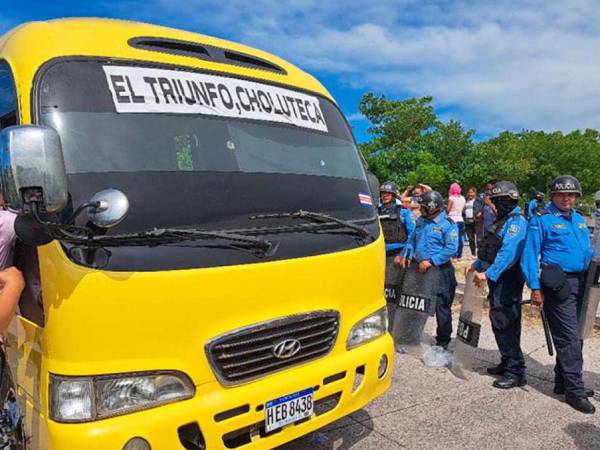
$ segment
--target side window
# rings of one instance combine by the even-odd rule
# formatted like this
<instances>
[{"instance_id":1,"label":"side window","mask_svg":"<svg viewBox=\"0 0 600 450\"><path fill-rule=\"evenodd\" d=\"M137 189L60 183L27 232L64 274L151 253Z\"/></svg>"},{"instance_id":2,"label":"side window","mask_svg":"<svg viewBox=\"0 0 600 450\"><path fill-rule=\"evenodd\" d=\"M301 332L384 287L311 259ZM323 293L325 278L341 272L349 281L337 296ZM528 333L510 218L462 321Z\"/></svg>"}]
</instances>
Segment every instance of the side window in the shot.
<instances>
[{"instance_id":1,"label":"side window","mask_svg":"<svg viewBox=\"0 0 600 450\"><path fill-rule=\"evenodd\" d=\"M10 66L4 61L0 61L0 129L17 124L17 99L14 80Z\"/></svg>"}]
</instances>

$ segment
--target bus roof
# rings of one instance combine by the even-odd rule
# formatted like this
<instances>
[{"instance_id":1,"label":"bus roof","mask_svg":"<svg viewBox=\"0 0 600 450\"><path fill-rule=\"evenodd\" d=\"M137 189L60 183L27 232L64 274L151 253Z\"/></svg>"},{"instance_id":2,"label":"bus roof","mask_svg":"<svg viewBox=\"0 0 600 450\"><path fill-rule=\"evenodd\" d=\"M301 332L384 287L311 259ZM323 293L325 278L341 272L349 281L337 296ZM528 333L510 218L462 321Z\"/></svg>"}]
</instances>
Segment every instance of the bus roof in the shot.
<instances>
[{"instance_id":1,"label":"bus roof","mask_svg":"<svg viewBox=\"0 0 600 450\"><path fill-rule=\"evenodd\" d=\"M29 22L15 28L0 38L0 58L8 61L16 73L31 80L41 65L51 59L70 56L86 56L154 62L207 70L288 85L319 94L333 100L327 90L312 76L284 60L269 53L233 42L196 33L165 27L130 21L98 18L68 18L37 22ZM218 54L218 58L211 57Z\"/></svg>"}]
</instances>

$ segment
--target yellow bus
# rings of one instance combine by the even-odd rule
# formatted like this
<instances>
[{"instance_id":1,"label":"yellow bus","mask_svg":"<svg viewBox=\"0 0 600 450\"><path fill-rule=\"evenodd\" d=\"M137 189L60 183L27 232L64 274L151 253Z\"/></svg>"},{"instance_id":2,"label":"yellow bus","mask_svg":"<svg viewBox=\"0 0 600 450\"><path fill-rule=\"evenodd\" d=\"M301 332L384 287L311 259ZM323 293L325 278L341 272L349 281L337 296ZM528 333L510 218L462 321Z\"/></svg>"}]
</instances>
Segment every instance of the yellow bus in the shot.
<instances>
[{"instance_id":1,"label":"yellow bus","mask_svg":"<svg viewBox=\"0 0 600 450\"><path fill-rule=\"evenodd\" d=\"M147 24L101 19L62 19L21 25L0 38L0 171L5 207L17 213L15 263L25 274L27 286L3 343L1 405L14 390L21 421L12 438L20 449L97 450L247 449L272 448L311 432L364 406L390 386L393 351L383 297L384 246L364 168L350 129L334 100L316 79L283 60L268 53L216 38Z\"/></svg>"}]
</instances>

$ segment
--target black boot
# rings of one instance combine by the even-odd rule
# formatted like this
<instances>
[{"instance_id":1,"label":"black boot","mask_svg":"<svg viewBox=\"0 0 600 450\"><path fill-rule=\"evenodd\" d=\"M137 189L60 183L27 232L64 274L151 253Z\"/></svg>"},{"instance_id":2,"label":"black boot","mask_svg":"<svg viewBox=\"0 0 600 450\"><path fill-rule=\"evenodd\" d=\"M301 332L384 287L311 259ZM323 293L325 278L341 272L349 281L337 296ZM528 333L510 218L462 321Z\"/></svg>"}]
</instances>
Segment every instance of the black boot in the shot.
<instances>
[{"instance_id":1,"label":"black boot","mask_svg":"<svg viewBox=\"0 0 600 450\"><path fill-rule=\"evenodd\" d=\"M565 390L564 386L560 385L555 385L553 392L558 395L563 395L565 394ZM594 390L586 388L585 391L585 396L588 397L593 397L595 393Z\"/></svg>"},{"instance_id":2,"label":"black boot","mask_svg":"<svg viewBox=\"0 0 600 450\"><path fill-rule=\"evenodd\" d=\"M498 379L493 382L493 386L500 389L508 389L523 386L527 384L526 378L524 376L519 378L513 375L509 375L507 374Z\"/></svg>"},{"instance_id":3,"label":"black boot","mask_svg":"<svg viewBox=\"0 0 600 450\"><path fill-rule=\"evenodd\" d=\"M486 370L488 374L493 375L503 375L506 370L506 369L505 365L501 364L499 364L499 365L491 367L488 367Z\"/></svg>"},{"instance_id":4,"label":"black boot","mask_svg":"<svg viewBox=\"0 0 600 450\"><path fill-rule=\"evenodd\" d=\"M585 414L595 414L595 408L592 404L587 397L579 397L570 395L567 393L565 398L567 403L576 410L581 412Z\"/></svg>"}]
</instances>

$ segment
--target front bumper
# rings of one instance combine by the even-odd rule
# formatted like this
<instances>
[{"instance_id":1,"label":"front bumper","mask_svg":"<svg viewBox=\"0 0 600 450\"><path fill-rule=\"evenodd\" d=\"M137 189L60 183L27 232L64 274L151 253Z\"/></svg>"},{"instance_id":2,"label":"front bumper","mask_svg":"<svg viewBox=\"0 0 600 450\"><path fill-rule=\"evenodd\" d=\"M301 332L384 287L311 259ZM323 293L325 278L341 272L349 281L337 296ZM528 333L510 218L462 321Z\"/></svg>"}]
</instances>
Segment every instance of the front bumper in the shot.
<instances>
[{"instance_id":1,"label":"front bumper","mask_svg":"<svg viewBox=\"0 0 600 450\"><path fill-rule=\"evenodd\" d=\"M48 421L49 442L47 448L54 450L74 450L85 446L86 450L120 450L134 436L146 438L153 450L176 450L185 448L179 435L184 426L197 423L208 450L228 448L253 449L272 448L311 432L355 411L386 391L390 385L393 360L393 342L388 333L380 338L351 350L327 356L286 371L279 372L244 385L226 388L215 382L198 386L195 397L188 400L122 416L85 424L64 424ZM264 405L267 401L310 387L314 387L315 414L310 418L268 434L264 432ZM382 378L378 378L378 364L383 354L388 357L388 370Z\"/></svg>"}]
</instances>

